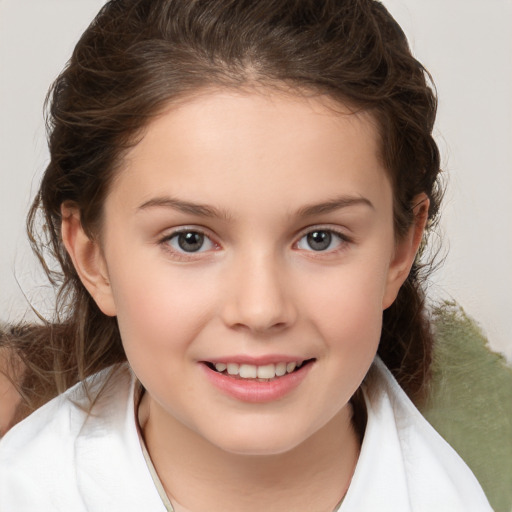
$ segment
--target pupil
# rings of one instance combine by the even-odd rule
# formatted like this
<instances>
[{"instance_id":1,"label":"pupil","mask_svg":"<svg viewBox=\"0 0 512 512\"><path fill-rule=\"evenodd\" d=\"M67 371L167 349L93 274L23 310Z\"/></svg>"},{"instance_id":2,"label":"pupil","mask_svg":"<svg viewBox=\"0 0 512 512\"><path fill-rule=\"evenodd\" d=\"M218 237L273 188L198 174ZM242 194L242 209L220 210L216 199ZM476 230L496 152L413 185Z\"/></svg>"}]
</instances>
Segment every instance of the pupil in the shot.
<instances>
[{"instance_id":1,"label":"pupil","mask_svg":"<svg viewBox=\"0 0 512 512\"><path fill-rule=\"evenodd\" d=\"M308 244L313 250L317 251L321 251L326 249L330 246L332 239L332 235L327 231L316 231L307 235L307 240Z\"/></svg>"},{"instance_id":2,"label":"pupil","mask_svg":"<svg viewBox=\"0 0 512 512\"><path fill-rule=\"evenodd\" d=\"M188 232L179 234L178 239L178 243L181 249L187 252L195 252L199 250L202 246L204 241L204 237L201 233L193 232Z\"/></svg>"}]
</instances>

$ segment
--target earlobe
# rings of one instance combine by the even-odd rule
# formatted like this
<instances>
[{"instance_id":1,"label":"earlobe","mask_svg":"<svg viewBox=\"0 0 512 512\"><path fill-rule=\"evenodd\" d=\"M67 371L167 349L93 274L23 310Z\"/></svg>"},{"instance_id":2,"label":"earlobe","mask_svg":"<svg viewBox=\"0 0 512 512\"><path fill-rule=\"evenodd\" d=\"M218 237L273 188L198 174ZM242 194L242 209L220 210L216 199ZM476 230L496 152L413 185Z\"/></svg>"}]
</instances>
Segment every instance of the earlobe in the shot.
<instances>
[{"instance_id":1,"label":"earlobe","mask_svg":"<svg viewBox=\"0 0 512 512\"><path fill-rule=\"evenodd\" d=\"M61 207L62 222L61 227L62 240L80 279L103 313L109 316L116 316L116 310L108 275L106 263L98 242L90 238L83 229L78 208L74 204L64 203Z\"/></svg>"},{"instance_id":2,"label":"earlobe","mask_svg":"<svg viewBox=\"0 0 512 512\"><path fill-rule=\"evenodd\" d=\"M407 278L415 259L419 247L421 243L428 218L429 200L426 194L422 193L415 198L413 211L414 215L414 222L406 236L397 243L393 259L390 265L388 272L386 288L383 300L383 310L387 308L393 303L397 296L400 288Z\"/></svg>"}]
</instances>

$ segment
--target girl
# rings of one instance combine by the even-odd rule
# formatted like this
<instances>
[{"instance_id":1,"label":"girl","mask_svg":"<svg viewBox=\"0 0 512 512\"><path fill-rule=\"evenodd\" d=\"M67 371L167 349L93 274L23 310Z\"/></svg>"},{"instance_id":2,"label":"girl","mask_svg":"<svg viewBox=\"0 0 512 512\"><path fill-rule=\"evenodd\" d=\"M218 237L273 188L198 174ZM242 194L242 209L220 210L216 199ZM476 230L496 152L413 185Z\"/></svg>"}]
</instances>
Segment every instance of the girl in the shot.
<instances>
[{"instance_id":1,"label":"girl","mask_svg":"<svg viewBox=\"0 0 512 512\"><path fill-rule=\"evenodd\" d=\"M416 401L426 395L433 338L424 309L417 252L439 209L439 153L431 134L437 105L425 70L411 55L403 32L380 3L370 0L113 0L107 3L81 38L67 66L51 90L49 118L51 160L28 220L33 242L49 276L59 288L56 321L45 329L55 362L52 370L61 388L77 375L80 383L54 399L9 432L0 445L0 511L44 510L307 511L428 510L483 511L491 510L472 473L418 413L400 386Z\"/></svg>"}]
</instances>

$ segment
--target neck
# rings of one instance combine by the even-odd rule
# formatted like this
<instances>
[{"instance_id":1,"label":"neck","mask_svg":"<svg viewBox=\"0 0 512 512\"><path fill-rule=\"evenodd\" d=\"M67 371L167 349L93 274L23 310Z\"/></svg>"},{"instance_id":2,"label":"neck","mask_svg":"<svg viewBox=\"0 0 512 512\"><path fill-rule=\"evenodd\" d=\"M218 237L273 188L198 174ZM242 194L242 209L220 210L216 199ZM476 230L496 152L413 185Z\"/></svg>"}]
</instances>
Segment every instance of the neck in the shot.
<instances>
[{"instance_id":1,"label":"neck","mask_svg":"<svg viewBox=\"0 0 512 512\"><path fill-rule=\"evenodd\" d=\"M320 512L331 512L347 491L359 454L359 438L352 425L350 404L322 428L300 445L284 453L275 455L240 455L227 452L212 444L168 415L145 394L139 409L139 420L148 451L166 492L177 512L195 512L205 510L211 512L252 511L312 510Z\"/></svg>"}]
</instances>

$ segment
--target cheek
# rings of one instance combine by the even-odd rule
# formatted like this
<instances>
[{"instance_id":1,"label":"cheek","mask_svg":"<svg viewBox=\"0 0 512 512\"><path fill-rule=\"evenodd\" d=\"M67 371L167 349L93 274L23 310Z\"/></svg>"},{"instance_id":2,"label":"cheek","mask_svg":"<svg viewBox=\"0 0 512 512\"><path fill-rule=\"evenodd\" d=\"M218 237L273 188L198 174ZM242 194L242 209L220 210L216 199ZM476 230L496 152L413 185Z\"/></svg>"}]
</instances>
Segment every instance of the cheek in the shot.
<instances>
[{"instance_id":1,"label":"cheek","mask_svg":"<svg viewBox=\"0 0 512 512\"><path fill-rule=\"evenodd\" d=\"M121 262L110 275L119 326L124 345L127 352L150 348L155 357L158 352L171 351L188 343L202 327L215 301L214 287L209 285L208 277L199 272L191 272L186 269L174 268L164 262L148 264L141 261L138 266L133 257L131 262Z\"/></svg>"},{"instance_id":2,"label":"cheek","mask_svg":"<svg viewBox=\"0 0 512 512\"><path fill-rule=\"evenodd\" d=\"M383 264L368 264L362 261L357 265L341 266L320 277L309 282L310 293L304 295L303 309L309 311L315 325L322 331L322 337L332 342L332 349L340 349L348 353L355 354L364 347L376 347L380 339L382 323L382 300L386 284L386 270Z\"/></svg>"}]
</instances>

